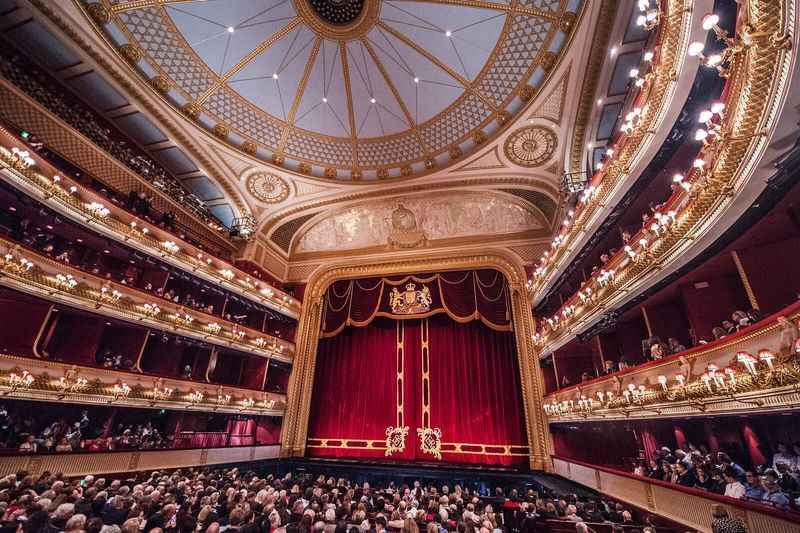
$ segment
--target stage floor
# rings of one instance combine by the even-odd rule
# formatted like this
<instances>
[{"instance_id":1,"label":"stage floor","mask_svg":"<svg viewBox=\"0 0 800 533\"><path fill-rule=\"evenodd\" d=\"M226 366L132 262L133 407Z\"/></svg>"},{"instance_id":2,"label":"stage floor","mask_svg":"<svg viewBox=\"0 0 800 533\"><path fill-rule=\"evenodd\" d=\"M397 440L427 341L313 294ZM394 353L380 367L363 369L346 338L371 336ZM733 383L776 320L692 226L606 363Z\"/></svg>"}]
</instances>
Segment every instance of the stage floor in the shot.
<instances>
[{"instance_id":1,"label":"stage floor","mask_svg":"<svg viewBox=\"0 0 800 533\"><path fill-rule=\"evenodd\" d=\"M521 492L531 489L540 492L574 493L580 497L592 497L597 493L562 477L542 472L533 472L510 468L419 462L408 463L367 460L329 459L312 458L310 459L283 459L266 464L259 470L263 473L273 473L282 477L289 473L304 473L311 474L315 477L321 475L337 478L342 477L358 483L368 482L373 485L385 485L392 481L396 485L411 484L415 481L437 485L460 486L479 490L482 495L493 496L497 486L507 491L514 487Z\"/></svg>"}]
</instances>

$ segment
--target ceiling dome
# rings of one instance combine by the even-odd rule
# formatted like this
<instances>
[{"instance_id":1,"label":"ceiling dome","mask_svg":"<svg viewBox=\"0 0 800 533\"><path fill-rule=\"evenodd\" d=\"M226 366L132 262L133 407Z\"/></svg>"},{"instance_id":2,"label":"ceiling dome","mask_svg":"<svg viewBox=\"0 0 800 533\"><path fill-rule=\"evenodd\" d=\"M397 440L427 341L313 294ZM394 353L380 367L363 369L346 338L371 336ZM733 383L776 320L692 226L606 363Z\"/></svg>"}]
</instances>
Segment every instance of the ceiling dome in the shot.
<instances>
[{"instance_id":1,"label":"ceiling dome","mask_svg":"<svg viewBox=\"0 0 800 533\"><path fill-rule=\"evenodd\" d=\"M113 25L106 33L119 44L132 44L141 50L143 62L169 82L167 96L191 111L190 115L231 143L287 166L296 165L303 172L331 178L404 176L436 167L465 153L499 129L533 94L531 90L543 83L574 22L579 0L307 0L163 0L157 5L118 1L108 3Z\"/></svg>"}]
</instances>

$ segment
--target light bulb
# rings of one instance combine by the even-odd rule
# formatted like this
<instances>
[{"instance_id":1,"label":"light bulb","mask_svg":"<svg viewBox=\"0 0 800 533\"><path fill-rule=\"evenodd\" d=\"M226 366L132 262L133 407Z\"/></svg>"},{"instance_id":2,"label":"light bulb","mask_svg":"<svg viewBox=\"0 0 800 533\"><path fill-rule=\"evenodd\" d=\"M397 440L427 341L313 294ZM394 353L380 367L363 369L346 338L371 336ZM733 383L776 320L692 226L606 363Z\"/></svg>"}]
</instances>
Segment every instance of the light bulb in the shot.
<instances>
[{"instance_id":1,"label":"light bulb","mask_svg":"<svg viewBox=\"0 0 800 533\"><path fill-rule=\"evenodd\" d=\"M703 17L702 24L703 29L707 31L712 29L719 21L719 16L715 14L709 14Z\"/></svg>"},{"instance_id":2,"label":"light bulb","mask_svg":"<svg viewBox=\"0 0 800 533\"><path fill-rule=\"evenodd\" d=\"M698 56L703 52L704 48L704 43L700 42L694 42L689 45L688 52L689 56L694 57Z\"/></svg>"}]
</instances>

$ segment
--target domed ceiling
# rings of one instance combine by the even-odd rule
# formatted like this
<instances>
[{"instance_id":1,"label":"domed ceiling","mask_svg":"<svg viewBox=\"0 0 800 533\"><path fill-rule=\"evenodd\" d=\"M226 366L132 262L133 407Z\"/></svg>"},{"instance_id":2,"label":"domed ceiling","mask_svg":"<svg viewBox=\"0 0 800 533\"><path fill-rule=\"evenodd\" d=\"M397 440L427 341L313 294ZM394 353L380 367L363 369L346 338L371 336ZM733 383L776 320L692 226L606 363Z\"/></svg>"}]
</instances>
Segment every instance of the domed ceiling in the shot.
<instances>
[{"instance_id":1,"label":"domed ceiling","mask_svg":"<svg viewBox=\"0 0 800 533\"><path fill-rule=\"evenodd\" d=\"M564 47L582 1L576 0L176 0L140 1L107 0L89 12L140 73L150 78L154 87L194 119L237 148L305 174L338 179L370 179L406 176L439 167L459 158L502 128L537 93Z\"/></svg>"}]
</instances>

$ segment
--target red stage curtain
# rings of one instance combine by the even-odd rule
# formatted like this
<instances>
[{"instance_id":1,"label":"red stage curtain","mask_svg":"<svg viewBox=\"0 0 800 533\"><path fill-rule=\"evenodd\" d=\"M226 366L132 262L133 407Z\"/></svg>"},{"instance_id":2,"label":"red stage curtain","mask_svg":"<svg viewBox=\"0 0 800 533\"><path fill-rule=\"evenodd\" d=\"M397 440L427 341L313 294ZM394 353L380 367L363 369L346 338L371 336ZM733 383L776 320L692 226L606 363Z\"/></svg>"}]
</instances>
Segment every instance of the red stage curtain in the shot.
<instances>
[{"instance_id":1,"label":"red stage curtain","mask_svg":"<svg viewBox=\"0 0 800 533\"><path fill-rule=\"evenodd\" d=\"M515 343L513 333L495 331L477 322L462 325L442 316L423 320L399 321L380 319L373 321L369 328L346 328L337 336L320 340L317 358L307 448L308 456L355 457L406 461L451 462L502 465L527 465L527 442ZM422 452L417 431L421 426L441 429L442 459ZM404 453L385 454L385 428L399 425L409 427ZM427 341L429 378L426 389L423 380L423 341ZM430 420L422 418L425 404L430 408ZM398 417L399 392L402 391L402 410ZM398 336L402 341L402 352L398 352ZM402 381L398 379L398 368L403 369Z\"/></svg>"},{"instance_id":2,"label":"red stage curtain","mask_svg":"<svg viewBox=\"0 0 800 533\"><path fill-rule=\"evenodd\" d=\"M515 340L512 333L494 331L477 322L459 324L446 318L434 317L429 320L430 373L431 387L430 396L431 426L441 428L443 443L513 445L518 448L515 453L527 454L527 442ZM461 446L463 450L475 453L445 453L443 459L460 462L500 465L525 464L528 456L496 455L515 451L499 447L486 448Z\"/></svg>"},{"instance_id":3,"label":"red stage curtain","mask_svg":"<svg viewBox=\"0 0 800 533\"><path fill-rule=\"evenodd\" d=\"M386 317L402 320L418 319L438 314L447 314L453 321L464 323L474 320L480 320L490 328L502 331L511 331L511 317L507 284L504 276L494 269L473 271L460 271L428 275L352 280L341 280L333 283L326 293L322 332L323 337L335 336L349 325L360 327L367 326L377 317ZM412 315L395 315L390 305L390 295L394 289L402 293L407 290L406 286L413 283L415 290L427 289L431 299L430 310Z\"/></svg>"},{"instance_id":4,"label":"red stage curtain","mask_svg":"<svg viewBox=\"0 0 800 533\"><path fill-rule=\"evenodd\" d=\"M348 328L335 337L320 340L316 364L314 387L308 432L309 438L330 439L365 439L382 441L385 437L385 427L395 424L395 399L396 367L395 363L397 326L395 321L377 320L368 329ZM383 451L339 448L315 448L312 443L308 449L309 456L358 457L383 457ZM337 441L330 445L340 445Z\"/></svg>"}]
</instances>

